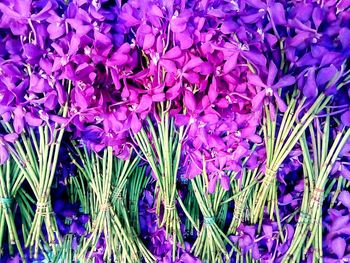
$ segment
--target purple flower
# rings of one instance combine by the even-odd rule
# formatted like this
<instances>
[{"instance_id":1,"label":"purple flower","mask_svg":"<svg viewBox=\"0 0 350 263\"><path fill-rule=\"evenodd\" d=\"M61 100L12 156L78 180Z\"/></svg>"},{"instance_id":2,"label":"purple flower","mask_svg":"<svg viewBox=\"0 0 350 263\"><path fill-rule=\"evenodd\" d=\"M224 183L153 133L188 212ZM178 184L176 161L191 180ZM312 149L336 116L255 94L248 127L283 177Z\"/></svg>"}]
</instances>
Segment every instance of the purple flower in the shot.
<instances>
[{"instance_id":1,"label":"purple flower","mask_svg":"<svg viewBox=\"0 0 350 263\"><path fill-rule=\"evenodd\" d=\"M274 97L277 105L280 111L284 112L286 110L287 106L278 93L278 89L281 88L290 86L295 83L295 78L290 75L283 76L276 83L275 80L278 75L278 70L276 66L272 60L269 65L269 69L267 79L265 84L259 76L252 74L248 75L248 80L250 84L263 88L263 90L259 91L252 101L252 105L254 110L260 110L262 107L263 101L266 96L270 97Z\"/></svg>"},{"instance_id":2,"label":"purple flower","mask_svg":"<svg viewBox=\"0 0 350 263\"><path fill-rule=\"evenodd\" d=\"M3 164L8 160L9 156L9 147L10 147L8 143L14 144L18 137L19 136L15 133L10 133L12 134L2 135L0 137L0 164Z\"/></svg>"},{"instance_id":3,"label":"purple flower","mask_svg":"<svg viewBox=\"0 0 350 263\"><path fill-rule=\"evenodd\" d=\"M344 206L348 208L349 212L350 210L350 193L347 191L343 191L339 194L338 198L338 202L339 200Z\"/></svg>"},{"instance_id":4,"label":"purple flower","mask_svg":"<svg viewBox=\"0 0 350 263\"><path fill-rule=\"evenodd\" d=\"M344 113L341 115L341 118L342 124L349 127L350 125L350 109L348 110Z\"/></svg>"},{"instance_id":5,"label":"purple flower","mask_svg":"<svg viewBox=\"0 0 350 263\"><path fill-rule=\"evenodd\" d=\"M0 4L0 10L3 14L2 23L2 27L9 27L14 35L26 35L27 31L27 26L29 25L33 31L35 40L36 41L38 40L35 28L36 24L34 23L39 23L43 20L49 17L49 11L55 7L51 1L46 2L34 2L33 4L31 0L27 1L9 0ZM40 10L38 13L31 13L32 5L36 4L36 8Z\"/></svg>"},{"instance_id":6,"label":"purple flower","mask_svg":"<svg viewBox=\"0 0 350 263\"><path fill-rule=\"evenodd\" d=\"M332 252L336 257L336 259L327 258L327 262L332 262L330 261L337 262L343 262L350 259L350 253L346 253L347 247L347 243L345 239L341 237L338 237L331 241L331 242L329 245Z\"/></svg>"},{"instance_id":7,"label":"purple flower","mask_svg":"<svg viewBox=\"0 0 350 263\"><path fill-rule=\"evenodd\" d=\"M240 249L241 249L243 254L245 254L250 250L252 250L252 254L254 259L256 259L256 260L260 258L260 255L257 244L255 242L255 232L256 230L254 226L245 225L241 224L237 229L237 235L233 235L229 237L231 241L235 243L238 242L238 245Z\"/></svg>"}]
</instances>

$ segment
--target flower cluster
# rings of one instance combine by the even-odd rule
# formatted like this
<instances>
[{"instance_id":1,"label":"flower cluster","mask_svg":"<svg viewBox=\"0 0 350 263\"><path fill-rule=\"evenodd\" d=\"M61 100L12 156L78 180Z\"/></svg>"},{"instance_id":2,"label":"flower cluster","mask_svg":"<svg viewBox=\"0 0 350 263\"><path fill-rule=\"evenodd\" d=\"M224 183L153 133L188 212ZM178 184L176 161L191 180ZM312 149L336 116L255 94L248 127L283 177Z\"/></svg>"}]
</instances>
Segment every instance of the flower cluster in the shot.
<instances>
[{"instance_id":1,"label":"flower cluster","mask_svg":"<svg viewBox=\"0 0 350 263\"><path fill-rule=\"evenodd\" d=\"M349 201L348 182L350 178L349 145L350 129L350 1L220 0L145 0L112 1L104 0L2 0L0 4L0 161L0 244L7 229L9 243L4 252L14 254L14 243L18 253L12 260L29 260L33 257L55 260L64 254L66 262L94 258L96 262L134 260L169 262L227 261L244 262L262 261L299 262L309 257L317 263L324 255L328 261L346 260L350 252L347 228L339 227L349 221ZM13 225L18 221L23 227L17 232Z\"/></svg>"}]
</instances>

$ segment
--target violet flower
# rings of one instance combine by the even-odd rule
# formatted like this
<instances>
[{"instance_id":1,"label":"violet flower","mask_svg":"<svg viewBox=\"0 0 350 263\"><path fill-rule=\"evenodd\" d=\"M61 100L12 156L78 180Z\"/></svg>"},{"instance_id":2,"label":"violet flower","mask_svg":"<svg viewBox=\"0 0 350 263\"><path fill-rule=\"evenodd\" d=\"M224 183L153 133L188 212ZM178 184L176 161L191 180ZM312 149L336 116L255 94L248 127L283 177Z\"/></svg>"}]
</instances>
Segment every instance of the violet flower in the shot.
<instances>
[{"instance_id":1,"label":"violet flower","mask_svg":"<svg viewBox=\"0 0 350 263\"><path fill-rule=\"evenodd\" d=\"M276 66L272 60L269 65L269 69L267 79L265 84L259 76L252 74L248 75L248 80L250 84L263 88L263 90L259 91L252 101L252 105L254 110L258 110L262 108L262 105L265 97L274 97L277 105L280 111L283 112L285 111L287 107L284 101L283 101L278 93L278 89L281 88L290 86L295 83L295 79L293 76L289 75L284 76L276 82L275 81L278 74L278 70Z\"/></svg>"},{"instance_id":2,"label":"violet flower","mask_svg":"<svg viewBox=\"0 0 350 263\"><path fill-rule=\"evenodd\" d=\"M1 135L0 138L0 164L4 164L8 159L10 155L9 153L10 145L9 147L8 143L14 144L18 137L19 136L15 133L12 133L12 134Z\"/></svg>"}]
</instances>

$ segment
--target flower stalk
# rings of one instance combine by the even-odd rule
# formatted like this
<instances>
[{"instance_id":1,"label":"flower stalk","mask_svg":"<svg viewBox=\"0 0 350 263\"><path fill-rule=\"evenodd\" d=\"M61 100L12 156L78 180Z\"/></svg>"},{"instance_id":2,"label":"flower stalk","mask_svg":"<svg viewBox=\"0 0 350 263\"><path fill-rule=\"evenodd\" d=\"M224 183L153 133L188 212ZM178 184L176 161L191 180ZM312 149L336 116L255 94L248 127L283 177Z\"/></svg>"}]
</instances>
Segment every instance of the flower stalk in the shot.
<instances>
[{"instance_id":1,"label":"flower stalk","mask_svg":"<svg viewBox=\"0 0 350 263\"><path fill-rule=\"evenodd\" d=\"M301 136L300 143L302 147L304 159L304 172L310 179L305 179L305 184L306 188L304 194L301 212L298 221L298 225L290 247L287 252L284 262L295 262L300 258L304 259L311 246L313 249L313 259L321 263L323 255L322 234L322 206L325 195L326 186L329 181L329 175L334 164L345 144L348 140L350 136L350 129L348 128L342 130L337 133L331 145L330 144L330 117L327 115L322 133L317 132L316 137L314 129L310 124L310 134L314 139L311 141L313 150L312 155L307 145L306 135ZM320 124L319 120L315 120L315 125L319 130Z\"/></svg>"},{"instance_id":2,"label":"flower stalk","mask_svg":"<svg viewBox=\"0 0 350 263\"><path fill-rule=\"evenodd\" d=\"M226 207L226 212L228 203L222 203L224 196L227 196L227 192L223 190L221 186L217 185L215 193L212 195L208 193L208 183L206 179L207 176L204 161L203 168L203 176L197 176L191 180L191 185L203 218L203 225L200 227L197 238L191 250L195 256L200 258L206 262L223 262L223 256L227 262L237 249L222 230L223 224L220 220L222 218L226 218L226 214L222 215L222 207ZM230 252L227 251L226 245L228 245L232 248Z\"/></svg>"},{"instance_id":3,"label":"flower stalk","mask_svg":"<svg viewBox=\"0 0 350 263\"><path fill-rule=\"evenodd\" d=\"M14 218L13 207L13 202L18 191L24 179L23 173L12 159L8 159L6 163L0 167L0 246L3 247L4 237L7 230L8 234L8 240L10 253L12 254L13 250L12 246L15 245L20 255L23 262L27 262L26 261L18 235Z\"/></svg>"},{"instance_id":4,"label":"flower stalk","mask_svg":"<svg viewBox=\"0 0 350 263\"><path fill-rule=\"evenodd\" d=\"M132 238L141 254L143 258L146 262L153 262L156 260L153 256L143 243L137 236L140 232L140 230L137 231L137 227L139 227L138 214L138 200L142 186L140 185L131 191L136 191L137 196L132 196L133 206L134 211L133 218L137 217L136 221L137 225L130 223L131 218L131 214L128 213L126 201L122 196L127 196L128 185L127 184L133 174L141 178L136 178L142 182L143 178L146 178L144 181L147 183L147 179L145 174L141 174L141 172L145 172L145 169L141 170L139 169L136 173L140 159L135 157L133 160L131 155L127 161L114 158L113 165L113 175L112 179L113 191L111 195L111 203L115 210L116 214L124 228L128 236ZM135 214L135 205L136 207L136 214Z\"/></svg>"},{"instance_id":5,"label":"flower stalk","mask_svg":"<svg viewBox=\"0 0 350 263\"><path fill-rule=\"evenodd\" d=\"M151 177L146 175L146 166L142 166L144 167L137 167L135 171L132 173L128 182L127 188L128 196L128 203L127 201L131 227L132 226L133 226L137 234L141 233L139 218L139 209L138 202L140 198L141 194L143 190L149 182Z\"/></svg>"},{"instance_id":6,"label":"flower stalk","mask_svg":"<svg viewBox=\"0 0 350 263\"><path fill-rule=\"evenodd\" d=\"M263 130L264 138L266 146L267 155L265 176L261 183L257 194L258 198L253 211L253 222L255 223L262 219L261 216L265 208L265 204L269 197L271 198L271 202L269 202L268 213L272 216L274 212L278 213L276 209L278 209L276 199L277 198L276 175L280 166L301 137L305 130L315 117L317 113L323 109L330 98L321 93L312 106L307 111L299 122L298 119L298 114L304 105L305 99L302 99L296 107L297 100L295 96L297 94L293 94L286 111L283 115L282 121L276 138L277 126L277 120L271 118L269 106L265 105L265 114Z\"/></svg>"},{"instance_id":7,"label":"flower stalk","mask_svg":"<svg viewBox=\"0 0 350 263\"><path fill-rule=\"evenodd\" d=\"M143 154L150 165L155 177L157 178L157 184L158 188L156 201L159 228L165 226L167 236L171 235L173 242L173 261L176 257L176 253L177 243L183 244L183 239L180 227L180 220L176 206L176 200L178 196L176 187L177 175L180 159L183 135L184 131L182 126L176 131L174 124L174 120L169 116L169 112L165 111L164 104L160 104L160 120L155 127L150 118L147 119L148 129L142 127L138 133L134 133L133 136L135 139Z\"/></svg>"},{"instance_id":8,"label":"flower stalk","mask_svg":"<svg viewBox=\"0 0 350 263\"><path fill-rule=\"evenodd\" d=\"M135 232L130 225L126 209L124 204L119 197L123 194L126 186L126 179L135 167L139 160L137 159L125 161L115 159L112 148L109 147L103 151L102 159L94 152L89 153L85 147L83 152L76 150L80 158L81 164L73 158L73 163L78 166L79 171L87 181L92 194L90 196L90 212L92 220L91 230L90 228L91 235L85 238L82 246L77 257L80 260L88 260L91 258L98 241L103 237L105 244L104 260L107 262L117 261L121 260L121 262L128 261L132 262L141 260L143 254L146 262L153 262L154 258L145 247L138 238ZM91 252L88 248L92 248Z\"/></svg>"},{"instance_id":9,"label":"flower stalk","mask_svg":"<svg viewBox=\"0 0 350 263\"><path fill-rule=\"evenodd\" d=\"M244 168L242 172L242 180L233 180L233 186L234 196L234 205L233 217L229 227L228 234L234 234L237 228L240 224L245 218L245 213L249 197L251 199L251 193L255 188L255 183L254 178L256 178L258 174L259 169L257 168L253 170L249 170Z\"/></svg>"},{"instance_id":10,"label":"flower stalk","mask_svg":"<svg viewBox=\"0 0 350 263\"><path fill-rule=\"evenodd\" d=\"M46 241L42 234L42 227L44 224L46 228L47 240L55 255L56 252L56 243L61 244L61 238L58 229L55 217L53 213L50 195L51 186L54 179L59 152L62 139L64 134L65 128L63 124L56 123L52 124L49 123L49 118L46 113L42 113L42 118L45 124L38 127L38 131L29 126L20 133L20 138L15 141L13 147L8 145L11 155L19 167L25 178L31 187L37 200L36 209L32 225L26 240L25 246L34 248L34 258L37 258L41 240L45 243ZM68 102L60 109L59 116L66 117L68 113ZM8 134L14 133L14 129L9 123L1 122ZM69 92L71 88L71 83L69 80L68 87Z\"/></svg>"}]
</instances>

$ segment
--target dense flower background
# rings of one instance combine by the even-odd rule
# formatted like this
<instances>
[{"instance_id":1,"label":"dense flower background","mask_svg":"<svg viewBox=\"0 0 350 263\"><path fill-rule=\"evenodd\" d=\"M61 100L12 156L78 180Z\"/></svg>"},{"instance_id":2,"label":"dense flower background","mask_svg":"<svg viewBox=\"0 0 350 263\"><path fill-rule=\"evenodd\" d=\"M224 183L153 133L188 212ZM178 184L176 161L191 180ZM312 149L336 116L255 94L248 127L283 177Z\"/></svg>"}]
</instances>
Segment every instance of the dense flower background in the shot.
<instances>
[{"instance_id":1,"label":"dense flower background","mask_svg":"<svg viewBox=\"0 0 350 263\"><path fill-rule=\"evenodd\" d=\"M293 1L225 0L132 0L126 1L100 0L0 0L0 226L1 262L344 262L350 261L350 67L350 0Z\"/></svg>"}]
</instances>

